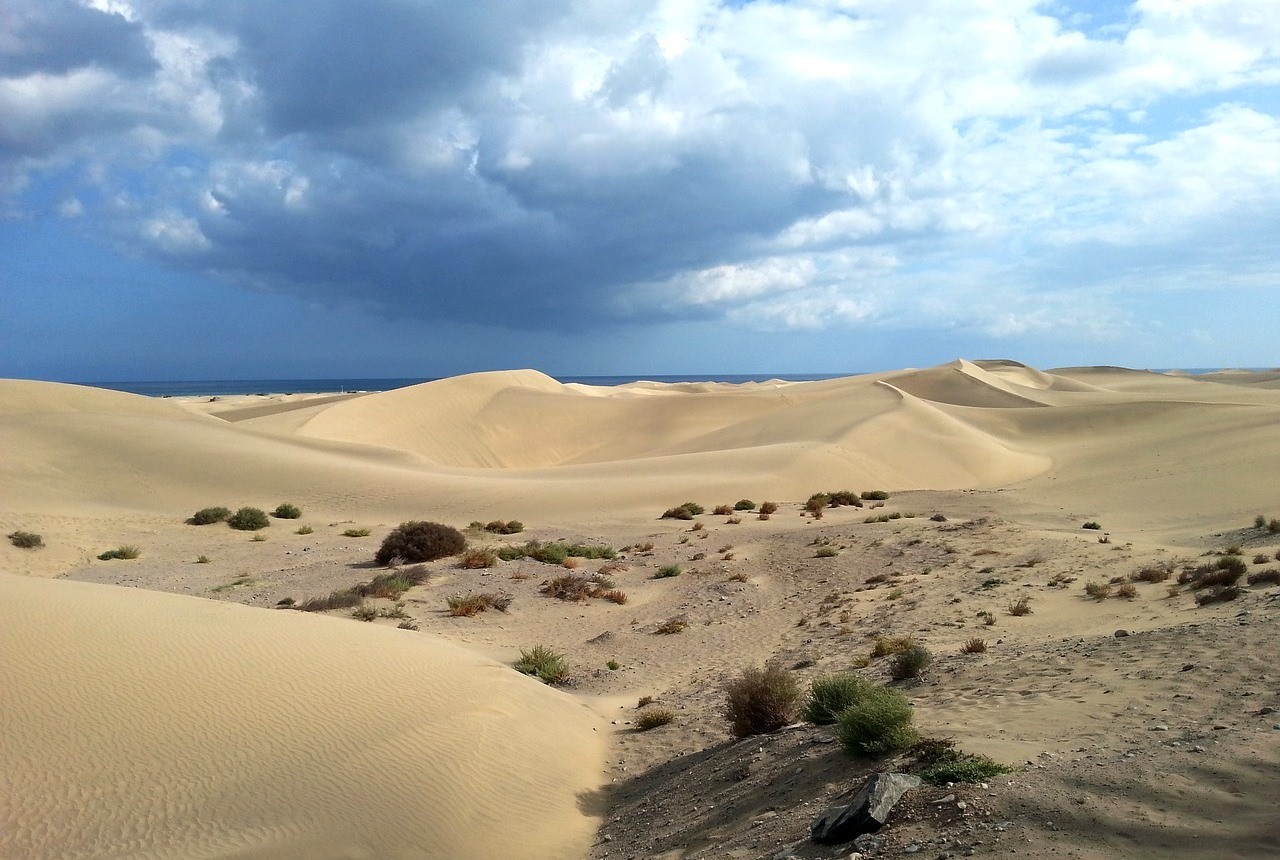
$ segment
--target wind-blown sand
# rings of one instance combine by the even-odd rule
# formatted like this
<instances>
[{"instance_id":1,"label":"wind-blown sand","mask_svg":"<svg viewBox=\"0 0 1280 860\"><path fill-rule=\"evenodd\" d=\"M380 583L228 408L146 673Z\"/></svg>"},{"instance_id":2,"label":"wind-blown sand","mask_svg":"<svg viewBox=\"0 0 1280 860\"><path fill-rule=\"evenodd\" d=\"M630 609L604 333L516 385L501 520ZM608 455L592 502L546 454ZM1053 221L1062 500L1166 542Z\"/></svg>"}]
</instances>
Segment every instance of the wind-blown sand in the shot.
<instances>
[{"instance_id":1,"label":"wind-blown sand","mask_svg":"<svg viewBox=\"0 0 1280 860\"><path fill-rule=\"evenodd\" d=\"M986 855L1253 857L1280 850L1280 719L1260 712L1280 704L1280 684L1269 661L1279 643L1277 589L1251 586L1237 601L1203 608L1143 582L1135 599L1085 600L1081 587L1239 543L1248 562L1280 550L1280 536L1252 528L1253 516L1280 517L1280 395L1273 373L1191 376L1097 367L1042 371L1003 360L805 383L566 386L532 370L478 374L378 394L159 400L48 382L0 381L0 529L41 532L44 550L1 549L0 586L0 766L14 787L0 803L0 857L179 856L572 856L771 857L873 765L848 759L814 727L731 744L718 713L723 678L754 662L794 666L801 681L855 664L878 635L913 635L939 655L928 681L906 686L922 728L1021 767L939 825L926 815L891 826L891 847L947 836ZM466 572L443 560L403 601L420 631L265 609L284 597L303 599L365 579L376 542L399 521L425 518L455 524L517 517L529 528L517 538L467 532L481 546L538 538L631 545L614 577L628 603L563 603L537 593L553 570L527 560ZM223 526L191 527L182 520L205 505L273 507L284 500L302 507L302 521L275 521L261 543ZM501 665L537 642L565 652L574 668L569 693L546 690ZM910 516L865 524L869 510L833 509L819 522L798 515L812 491L889 489L884 511ZM772 520L702 516L699 530L656 514L689 498L710 507L744 498L783 503ZM442 611L447 595L502 590L515 597L509 612L454 619ZM676 724L644 734L630 728L643 694L676 711ZM143 548L138 561L97 562L97 553L126 542ZM960 657L958 645L976 635L989 641L986 655ZM1019 595L1032 598L1033 614L1014 618L1003 607ZM673 616L690 623L681 635L654 635ZM657 567L675 563L684 575L653 580ZM830 857L830 850L800 845L797 857ZM373 530L367 539L343 537L352 525ZM840 554L814 558L822 541Z\"/></svg>"}]
</instances>

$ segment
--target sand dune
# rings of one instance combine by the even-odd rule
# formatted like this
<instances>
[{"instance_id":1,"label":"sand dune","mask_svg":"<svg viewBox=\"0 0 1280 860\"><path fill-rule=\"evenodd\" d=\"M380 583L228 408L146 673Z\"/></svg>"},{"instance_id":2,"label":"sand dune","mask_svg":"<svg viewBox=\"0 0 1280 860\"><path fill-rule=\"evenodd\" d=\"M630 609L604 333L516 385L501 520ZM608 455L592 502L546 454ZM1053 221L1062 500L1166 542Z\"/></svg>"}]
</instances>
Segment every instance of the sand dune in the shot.
<instances>
[{"instance_id":1,"label":"sand dune","mask_svg":"<svg viewBox=\"0 0 1280 860\"><path fill-rule=\"evenodd\" d=\"M295 613L271 612L151 592L0 575L0 754L6 784L0 803L0 854L7 858L195 857L248 858L490 858L519 847L520 856L562 858L584 852L593 823L579 809L579 794L592 788L599 765L592 716L569 697L447 643L402 631Z\"/></svg>"}]
</instances>

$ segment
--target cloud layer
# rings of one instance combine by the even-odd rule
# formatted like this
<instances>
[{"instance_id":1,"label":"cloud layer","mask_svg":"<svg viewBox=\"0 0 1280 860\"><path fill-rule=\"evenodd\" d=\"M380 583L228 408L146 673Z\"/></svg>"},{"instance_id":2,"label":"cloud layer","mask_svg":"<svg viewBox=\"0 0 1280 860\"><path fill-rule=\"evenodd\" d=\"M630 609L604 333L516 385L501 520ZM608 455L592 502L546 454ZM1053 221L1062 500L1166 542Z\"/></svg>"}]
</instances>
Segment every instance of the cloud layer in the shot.
<instances>
[{"instance_id":1,"label":"cloud layer","mask_svg":"<svg viewBox=\"0 0 1280 860\"><path fill-rule=\"evenodd\" d=\"M385 315L571 330L611 322L712 319L762 329L951 327L999 337L1049 331L1099 339L1125 337L1137 292L1276 286L1280 243L1280 19L1271 0L1138 0L1117 17L1111 4L870 0L722 3L699 0L480 0L476 2L288 0L266 4L232 0L10 0L0 20L0 212L65 218L176 270L211 272L237 284L297 294L319 303L358 303Z\"/></svg>"}]
</instances>

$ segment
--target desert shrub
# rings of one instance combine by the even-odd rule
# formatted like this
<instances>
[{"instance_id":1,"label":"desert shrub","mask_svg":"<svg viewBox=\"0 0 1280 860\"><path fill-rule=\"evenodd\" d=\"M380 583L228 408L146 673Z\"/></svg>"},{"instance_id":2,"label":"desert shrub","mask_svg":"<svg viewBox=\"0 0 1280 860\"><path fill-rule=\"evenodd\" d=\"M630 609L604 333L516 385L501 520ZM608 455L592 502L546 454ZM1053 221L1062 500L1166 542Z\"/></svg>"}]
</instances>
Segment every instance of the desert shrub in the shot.
<instances>
[{"instance_id":1,"label":"desert shrub","mask_svg":"<svg viewBox=\"0 0 1280 860\"><path fill-rule=\"evenodd\" d=\"M1247 581L1249 585L1268 584L1280 584L1280 570L1273 568L1263 570L1249 574Z\"/></svg>"},{"instance_id":2,"label":"desert shrub","mask_svg":"<svg viewBox=\"0 0 1280 860\"><path fill-rule=\"evenodd\" d=\"M1132 599L1137 597L1137 588L1131 583L1125 583L1118 586L1116 590L1116 596L1120 598Z\"/></svg>"},{"instance_id":3,"label":"desert shrub","mask_svg":"<svg viewBox=\"0 0 1280 860\"><path fill-rule=\"evenodd\" d=\"M713 514L721 516L729 516L733 514L734 510L731 505L724 504L716 506L713 510Z\"/></svg>"},{"instance_id":4,"label":"desert shrub","mask_svg":"<svg viewBox=\"0 0 1280 860\"><path fill-rule=\"evenodd\" d=\"M752 500L743 498L737 501L733 506L736 511L750 511L755 510L756 504Z\"/></svg>"},{"instance_id":5,"label":"desert shrub","mask_svg":"<svg viewBox=\"0 0 1280 860\"><path fill-rule=\"evenodd\" d=\"M1083 524L1082 527L1083 529L1094 530L1101 530L1101 525L1095 521L1091 521Z\"/></svg>"},{"instance_id":6,"label":"desert shrub","mask_svg":"<svg viewBox=\"0 0 1280 860\"><path fill-rule=\"evenodd\" d=\"M914 645L913 640L909 637L879 637L876 641L870 654L872 659L901 653Z\"/></svg>"},{"instance_id":7,"label":"desert shrub","mask_svg":"<svg viewBox=\"0 0 1280 860\"><path fill-rule=\"evenodd\" d=\"M821 725L834 723L841 712L860 698L872 685L860 676L847 673L817 677L811 684L809 695L803 710L804 720Z\"/></svg>"},{"instance_id":8,"label":"desert shrub","mask_svg":"<svg viewBox=\"0 0 1280 860\"><path fill-rule=\"evenodd\" d=\"M1198 606L1202 606L1214 603L1234 600L1242 593L1242 589L1235 585L1220 585L1200 591L1195 597L1195 601Z\"/></svg>"},{"instance_id":9,"label":"desert shrub","mask_svg":"<svg viewBox=\"0 0 1280 860\"><path fill-rule=\"evenodd\" d=\"M889 499L889 493L882 490L874 490L872 491L865 491L860 494L860 498L863 500L883 501Z\"/></svg>"},{"instance_id":10,"label":"desert shrub","mask_svg":"<svg viewBox=\"0 0 1280 860\"><path fill-rule=\"evenodd\" d=\"M254 533L250 539L251 541L256 542L264 542L268 539L264 534L258 533Z\"/></svg>"},{"instance_id":11,"label":"desert shrub","mask_svg":"<svg viewBox=\"0 0 1280 860\"><path fill-rule=\"evenodd\" d=\"M342 535L349 538L356 538L367 537L371 534L371 530L367 528L351 528L344 531ZM400 562L403 562L403 557ZM400 558L397 556L394 558Z\"/></svg>"},{"instance_id":12,"label":"desert shrub","mask_svg":"<svg viewBox=\"0 0 1280 860\"><path fill-rule=\"evenodd\" d=\"M766 501L761 504L759 510L761 515L766 516L777 512L778 508L777 503L770 501Z\"/></svg>"},{"instance_id":13,"label":"desert shrub","mask_svg":"<svg viewBox=\"0 0 1280 860\"><path fill-rule=\"evenodd\" d=\"M735 736L740 738L774 731L792 722L795 717L800 697L799 686L792 676L777 666L767 666L763 668L750 667L726 684L723 714Z\"/></svg>"},{"instance_id":14,"label":"desert shrub","mask_svg":"<svg viewBox=\"0 0 1280 860\"><path fill-rule=\"evenodd\" d=\"M952 740L930 739L922 741L910 750L915 762L912 769L923 781L936 785L945 785L949 783L976 783L985 781L999 775L1011 772L1011 769L985 756L968 753L957 750Z\"/></svg>"},{"instance_id":15,"label":"desert shrub","mask_svg":"<svg viewBox=\"0 0 1280 860\"><path fill-rule=\"evenodd\" d=\"M1171 572L1168 568L1159 566L1140 569L1130 574L1130 579L1137 581L1142 581L1152 583L1157 583L1166 581L1171 577Z\"/></svg>"},{"instance_id":16,"label":"desert shrub","mask_svg":"<svg viewBox=\"0 0 1280 860\"><path fill-rule=\"evenodd\" d=\"M996 623L996 616L992 613L988 611L983 611L978 614L978 617L982 618L985 625L988 626L994 626Z\"/></svg>"},{"instance_id":17,"label":"desert shrub","mask_svg":"<svg viewBox=\"0 0 1280 860\"><path fill-rule=\"evenodd\" d=\"M522 532L524 528L523 523L517 520L503 521L499 520L495 520L483 525L483 530L487 531L491 533L508 535Z\"/></svg>"},{"instance_id":18,"label":"desert shrub","mask_svg":"<svg viewBox=\"0 0 1280 860\"><path fill-rule=\"evenodd\" d=\"M704 530L705 526L701 521L697 521L690 527L690 531L694 531L695 532Z\"/></svg>"},{"instance_id":19,"label":"desert shrub","mask_svg":"<svg viewBox=\"0 0 1280 860\"><path fill-rule=\"evenodd\" d=\"M1265 516L1260 514L1255 517L1254 522L1254 527L1260 529L1266 528L1267 521Z\"/></svg>"},{"instance_id":20,"label":"desert shrub","mask_svg":"<svg viewBox=\"0 0 1280 860\"><path fill-rule=\"evenodd\" d=\"M273 511L272 515L277 518L286 519L297 519L301 517L302 513L301 509L290 503L282 503Z\"/></svg>"},{"instance_id":21,"label":"desert shrub","mask_svg":"<svg viewBox=\"0 0 1280 860\"><path fill-rule=\"evenodd\" d=\"M381 616L375 607L364 605L358 605L351 611L351 617L364 622L371 622Z\"/></svg>"},{"instance_id":22,"label":"desert shrub","mask_svg":"<svg viewBox=\"0 0 1280 860\"><path fill-rule=\"evenodd\" d=\"M530 649L521 651L520 657L512 666L521 673L534 676L548 684L557 684L566 679L568 674L568 666L563 655L557 653L546 646L538 645Z\"/></svg>"},{"instance_id":23,"label":"desert shrub","mask_svg":"<svg viewBox=\"0 0 1280 860\"><path fill-rule=\"evenodd\" d=\"M830 497L824 493L814 493L805 503L804 510L815 519L821 519L823 515L823 510L829 503Z\"/></svg>"},{"instance_id":24,"label":"desert shrub","mask_svg":"<svg viewBox=\"0 0 1280 860\"><path fill-rule=\"evenodd\" d=\"M445 599L451 617L471 617L492 608L505 612L511 602L511 596L501 593L483 593L479 594L453 595Z\"/></svg>"},{"instance_id":25,"label":"desert shrub","mask_svg":"<svg viewBox=\"0 0 1280 860\"><path fill-rule=\"evenodd\" d=\"M987 644L985 640L977 636L966 641L960 649L962 654L969 654L984 653L987 649Z\"/></svg>"},{"instance_id":26,"label":"desert shrub","mask_svg":"<svg viewBox=\"0 0 1280 860\"><path fill-rule=\"evenodd\" d=\"M225 521L231 516L231 511L225 507L208 507L199 510L186 521L193 525L205 525Z\"/></svg>"},{"instance_id":27,"label":"desert shrub","mask_svg":"<svg viewBox=\"0 0 1280 860\"><path fill-rule=\"evenodd\" d=\"M825 546L819 548L814 555L819 558L829 558L838 556L839 552L835 547Z\"/></svg>"},{"instance_id":28,"label":"desert shrub","mask_svg":"<svg viewBox=\"0 0 1280 860\"><path fill-rule=\"evenodd\" d=\"M551 579L541 586L540 592L548 596L567 601L584 601L588 599L595 587L589 578L574 574L569 574Z\"/></svg>"},{"instance_id":29,"label":"desert shrub","mask_svg":"<svg viewBox=\"0 0 1280 860\"><path fill-rule=\"evenodd\" d=\"M267 515L263 510L252 507L242 507L227 519L228 525L233 529L249 531L255 531L270 526L270 521Z\"/></svg>"},{"instance_id":30,"label":"desert shrub","mask_svg":"<svg viewBox=\"0 0 1280 860\"><path fill-rule=\"evenodd\" d=\"M1090 581L1085 584L1084 589L1087 596L1096 600L1103 600L1110 596L1112 588L1109 584Z\"/></svg>"},{"instance_id":31,"label":"desert shrub","mask_svg":"<svg viewBox=\"0 0 1280 860\"><path fill-rule=\"evenodd\" d=\"M98 556L98 560L105 560L120 559L129 560L136 559L141 555L141 550L137 546L131 545L122 545L116 549L105 551Z\"/></svg>"},{"instance_id":32,"label":"desert shrub","mask_svg":"<svg viewBox=\"0 0 1280 860\"><path fill-rule=\"evenodd\" d=\"M320 612L357 606L363 603L363 596L357 593L352 589L345 589L332 592L326 597L311 598L293 607L299 611L314 612Z\"/></svg>"},{"instance_id":33,"label":"desert shrub","mask_svg":"<svg viewBox=\"0 0 1280 860\"><path fill-rule=\"evenodd\" d=\"M828 504L832 507L840 507L844 506L859 507L863 507L862 502L857 493L849 490L838 490L829 492L825 494L828 498Z\"/></svg>"},{"instance_id":34,"label":"desert shrub","mask_svg":"<svg viewBox=\"0 0 1280 860\"><path fill-rule=\"evenodd\" d=\"M489 549L472 549L463 553L459 560L458 567L464 569L483 569L495 567L499 560L497 554Z\"/></svg>"},{"instance_id":35,"label":"desert shrub","mask_svg":"<svg viewBox=\"0 0 1280 860\"><path fill-rule=\"evenodd\" d=\"M416 631L420 629L418 624L408 617L407 619L403 620L397 625L398 629Z\"/></svg>"},{"instance_id":36,"label":"desert shrub","mask_svg":"<svg viewBox=\"0 0 1280 860\"><path fill-rule=\"evenodd\" d=\"M426 582L430 574L424 567L417 566L377 575L368 582L358 584L352 588L352 592L362 597L373 597L396 600L412 587Z\"/></svg>"},{"instance_id":37,"label":"desert shrub","mask_svg":"<svg viewBox=\"0 0 1280 860\"><path fill-rule=\"evenodd\" d=\"M910 748L920 738L911 724L912 710L906 698L901 692L881 686L873 686L840 714L837 720L837 736L847 751L856 755L876 756Z\"/></svg>"},{"instance_id":38,"label":"desert shrub","mask_svg":"<svg viewBox=\"0 0 1280 860\"><path fill-rule=\"evenodd\" d=\"M211 559L206 555L202 555L197 556L196 563L201 564L206 564L211 562Z\"/></svg>"},{"instance_id":39,"label":"desert shrub","mask_svg":"<svg viewBox=\"0 0 1280 860\"><path fill-rule=\"evenodd\" d=\"M384 565L397 556L411 562L427 562L462 553L466 546L465 537L457 529L440 523L419 521L409 521L403 523L389 533L375 555L376 563Z\"/></svg>"},{"instance_id":40,"label":"desert shrub","mask_svg":"<svg viewBox=\"0 0 1280 860\"><path fill-rule=\"evenodd\" d=\"M1241 558L1234 556L1223 556L1213 565L1203 565L1188 571L1184 570L1179 577L1179 583L1188 584L1194 590L1220 586L1233 586L1247 573L1247 566Z\"/></svg>"},{"instance_id":41,"label":"desert shrub","mask_svg":"<svg viewBox=\"0 0 1280 860\"><path fill-rule=\"evenodd\" d=\"M705 513L705 508L695 502L690 501L669 509L662 514L662 518L678 519L683 520L690 520Z\"/></svg>"},{"instance_id":42,"label":"desert shrub","mask_svg":"<svg viewBox=\"0 0 1280 860\"><path fill-rule=\"evenodd\" d=\"M1267 530L1269 534L1280 534L1280 518L1273 518L1268 521Z\"/></svg>"},{"instance_id":43,"label":"desert shrub","mask_svg":"<svg viewBox=\"0 0 1280 860\"><path fill-rule=\"evenodd\" d=\"M689 627L689 622L686 616L682 615L670 618L658 625L655 629L655 634L664 635L674 635L682 632Z\"/></svg>"},{"instance_id":44,"label":"desert shrub","mask_svg":"<svg viewBox=\"0 0 1280 860\"><path fill-rule=\"evenodd\" d=\"M913 645L895 656L890 668L890 676L896 680L903 680L921 677L932 662L933 656L927 648L919 645Z\"/></svg>"},{"instance_id":45,"label":"desert shrub","mask_svg":"<svg viewBox=\"0 0 1280 860\"><path fill-rule=\"evenodd\" d=\"M929 519L934 522L947 522L947 517L940 513L934 513Z\"/></svg>"},{"instance_id":46,"label":"desert shrub","mask_svg":"<svg viewBox=\"0 0 1280 860\"><path fill-rule=\"evenodd\" d=\"M1260 554L1255 554L1252 560L1254 564L1265 564L1270 561L1270 557L1264 553L1258 553Z\"/></svg>"},{"instance_id":47,"label":"desert shrub","mask_svg":"<svg viewBox=\"0 0 1280 860\"><path fill-rule=\"evenodd\" d=\"M670 724L675 720L675 712L665 708L652 708L641 713L636 720L636 727L638 731L646 731Z\"/></svg>"},{"instance_id":48,"label":"desert shrub","mask_svg":"<svg viewBox=\"0 0 1280 860\"><path fill-rule=\"evenodd\" d=\"M735 515L730 517L726 519L725 523L735 525L740 524L742 521L740 517Z\"/></svg>"},{"instance_id":49,"label":"desert shrub","mask_svg":"<svg viewBox=\"0 0 1280 860\"><path fill-rule=\"evenodd\" d=\"M313 527L309 525L303 525L296 530L294 534L301 535L308 535L313 533L314 531Z\"/></svg>"},{"instance_id":50,"label":"desert shrub","mask_svg":"<svg viewBox=\"0 0 1280 860\"><path fill-rule=\"evenodd\" d=\"M1234 544L1226 546L1222 552L1223 555L1228 556L1239 556L1242 552L1242 546L1239 544Z\"/></svg>"},{"instance_id":51,"label":"desert shrub","mask_svg":"<svg viewBox=\"0 0 1280 860\"><path fill-rule=\"evenodd\" d=\"M668 578L677 576L681 574L681 568L677 565L668 565L658 569L652 578Z\"/></svg>"},{"instance_id":52,"label":"desert shrub","mask_svg":"<svg viewBox=\"0 0 1280 860\"><path fill-rule=\"evenodd\" d=\"M505 560L528 558L547 564L564 565L568 558L611 559L616 558L616 551L611 547L599 545L568 544L560 542L543 543L538 541L530 541L522 546L509 546L499 548L497 552L499 557Z\"/></svg>"},{"instance_id":53,"label":"desert shrub","mask_svg":"<svg viewBox=\"0 0 1280 860\"><path fill-rule=\"evenodd\" d=\"M287 597L277 601L276 606L282 608L293 608L296 604L295 598Z\"/></svg>"},{"instance_id":54,"label":"desert shrub","mask_svg":"<svg viewBox=\"0 0 1280 860\"><path fill-rule=\"evenodd\" d=\"M6 536L14 547L28 549L42 548L44 544L42 536L36 533L21 531L13 531Z\"/></svg>"},{"instance_id":55,"label":"desert shrub","mask_svg":"<svg viewBox=\"0 0 1280 860\"><path fill-rule=\"evenodd\" d=\"M593 596L612 602L619 605L624 605L628 600L628 596L625 591L614 588L597 591Z\"/></svg>"},{"instance_id":56,"label":"desert shrub","mask_svg":"<svg viewBox=\"0 0 1280 860\"><path fill-rule=\"evenodd\" d=\"M1024 595L1013 601L1009 602L1006 608L1009 614L1015 616L1023 616L1031 614L1030 602L1030 598Z\"/></svg>"}]
</instances>

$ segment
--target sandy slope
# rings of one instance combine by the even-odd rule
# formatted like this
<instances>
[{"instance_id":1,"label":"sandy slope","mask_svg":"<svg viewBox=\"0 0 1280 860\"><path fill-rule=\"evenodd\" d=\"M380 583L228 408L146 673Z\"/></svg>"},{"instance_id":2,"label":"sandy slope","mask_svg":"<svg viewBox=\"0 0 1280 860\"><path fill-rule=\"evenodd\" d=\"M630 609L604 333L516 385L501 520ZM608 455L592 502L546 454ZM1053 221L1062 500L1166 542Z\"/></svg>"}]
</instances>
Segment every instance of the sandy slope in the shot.
<instances>
[{"instance_id":1,"label":"sandy slope","mask_svg":"<svg viewBox=\"0 0 1280 860\"><path fill-rule=\"evenodd\" d=\"M0 653L22 655L3 671L0 762L18 761L24 787L0 813L33 846L60 837L111 845L119 856L157 856L148 846L172 844L185 856L314 856L321 844L344 856L389 856L416 841L454 839L453 819L403 813L402 791L436 799L444 772L479 809L498 800L492 789L511 783L558 807L537 814L573 837L601 798L571 804L547 779L585 787L596 773L587 721L505 669L382 622L367 625L152 595L138 586L268 607L283 597L304 598L361 580L377 539L401 519L430 518L456 524L516 516L530 525L526 537L640 545L613 576L630 600L565 604L537 592L550 570L529 561L469 572L438 561L429 582L407 593L405 609L421 627L503 662L537 641L566 652L575 667L573 692L616 721L609 736L604 856L767 857L804 832L810 807L837 798L859 772L818 734L728 744L718 713L721 680L747 663L777 660L808 678L850 666L876 635L913 635L946 657L928 684L910 689L922 726L1014 763L1041 762L970 801L997 816L1036 810L1017 842L1023 855L1213 857L1260 856L1276 842L1271 727L1247 709L1280 703L1280 686L1259 654L1275 653L1277 599L1255 587L1233 604L1202 609L1146 583L1135 600L1085 601L1083 582L1125 576L1142 563L1194 557L1233 542L1268 560L1280 541L1248 527L1256 513L1280 517L1280 396L1272 374L1193 377L1102 367L1041 371L1008 361L957 361L945 366L807 383L566 386L533 371L477 374L380 394L182 402L43 383L0 381L0 531L38 530L49 546L36 552L0 545L0 571L132 586L136 589L83 592L84 585L0 578ZM284 500L301 504L311 535L277 520L261 543L221 526L193 528L181 520L205 504L273 506ZM865 510L834 510L818 523L798 515L811 491L890 489L886 510L919 517L864 524ZM705 529L654 517L690 497L710 506L744 497L785 503L772 521L704 516ZM454 619L441 611L448 594L483 590L512 593L511 611ZM677 709L678 724L640 736L627 727L641 694ZM1217 754L1203 784L1164 785L1193 744ZM471 732L525 743L501 763L457 739ZM82 803L103 829L40 829ZM1203 844L1168 808L1204 810L1215 842ZM173 696L128 698L137 665ZM162 785L117 800L101 773ZM395 741L369 748L342 746L367 721ZM143 546L135 562L96 562L94 555L121 542ZM1155 719L1167 721L1186 745L1145 743ZM959 659L955 649L974 634L992 642L987 657ZM1033 596L1034 614L1013 619L1001 608L1021 594ZM1180 672L1180 649L1203 655L1194 679ZM679 637L653 633L673 616L690 621ZM341 747L341 764L293 749ZM371 798L342 814L331 792ZM814 539L841 548L837 558L815 559ZM374 529L370 539L343 538L350 523ZM653 580L657 567L675 563L685 575ZM1010 844L995 836L981 851L1000 857ZM1114 811L1121 781L1128 823ZM975 617L982 610L1001 616L991 629ZM1079 525L1098 520L1112 542ZM252 790L227 789L222 770ZM486 705L480 686L504 691Z\"/></svg>"},{"instance_id":2,"label":"sandy slope","mask_svg":"<svg viewBox=\"0 0 1280 860\"><path fill-rule=\"evenodd\" d=\"M489 858L519 843L521 856L561 858L583 850L592 830L577 797L595 783L597 744L589 712L560 693L446 643L391 628L372 628L298 613L261 611L196 599L77 583L0 576L0 762L4 762L5 790L0 802L0 856L29 860L82 857Z\"/></svg>"}]
</instances>

